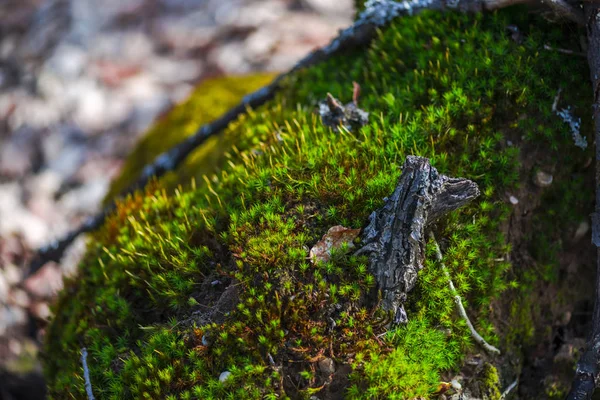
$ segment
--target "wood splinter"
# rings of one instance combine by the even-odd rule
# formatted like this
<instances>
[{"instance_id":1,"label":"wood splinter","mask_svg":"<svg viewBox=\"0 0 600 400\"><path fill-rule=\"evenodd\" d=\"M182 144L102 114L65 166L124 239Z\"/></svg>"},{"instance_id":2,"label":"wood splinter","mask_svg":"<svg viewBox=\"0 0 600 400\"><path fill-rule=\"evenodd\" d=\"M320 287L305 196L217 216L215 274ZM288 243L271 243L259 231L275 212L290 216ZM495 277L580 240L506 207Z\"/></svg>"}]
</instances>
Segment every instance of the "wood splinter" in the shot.
<instances>
[{"instance_id":1,"label":"wood splinter","mask_svg":"<svg viewBox=\"0 0 600 400\"><path fill-rule=\"evenodd\" d=\"M418 272L423 268L426 240L425 230L428 225L445 214L467 204L479 195L478 187L474 182L461 178L452 178L439 174L425 157L408 156L402 168L402 173L395 191L382 208L371 214L369 225L364 229L362 237L363 246L356 254L369 254L369 269L374 275L382 295L381 307L386 311L392 312L395 324L405 323L408 319L404 307L408 293L415 287Z\"/></svg>"}]
</instances>

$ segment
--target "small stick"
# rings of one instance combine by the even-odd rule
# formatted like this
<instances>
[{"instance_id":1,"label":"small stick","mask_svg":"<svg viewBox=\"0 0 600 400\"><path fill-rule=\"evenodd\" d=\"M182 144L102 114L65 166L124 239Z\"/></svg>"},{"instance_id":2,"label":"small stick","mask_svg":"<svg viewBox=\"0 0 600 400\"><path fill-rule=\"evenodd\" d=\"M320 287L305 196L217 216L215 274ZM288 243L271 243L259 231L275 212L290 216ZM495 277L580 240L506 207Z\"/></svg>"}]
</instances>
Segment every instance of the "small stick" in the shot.
<instances>
[{"instance_id":1,"label":"small stick","mask_svg":"<svg viewBox=\"0 0 600 400\"><path fill-rule=\"evenodd\" d=\"M81 360L83 367L84 373L85 387L88 399L89 400L95 400L95 398L93 394L91 382L89 375L89 371L87 363L87 350L84 346L81 351L82 355L81 356Z\"/></svg>"},{"instance_id":2,"label":"small stick","mask_svg":"<svg viewBox=\"0 0 600 400\"><path fill-rule=\"evenodd\" d=\"M454 286L447 268L443 262L443 255L432 231L430 233L430 237L433 241L435 246L437 260L439 261L443 272L448 280L450 289L454 295L454 299L461 317L465 320L473 338L479 345L491 355L500 355L500 350L486 342L484 338L476 331L473 325L468 317L460 296Z\"/></svg>"},{"instance_id":3,"label":"small stick","mask_svg":"<svg viewBox=\"0 0 600 400\"><path fill-rule=\"evenodd\" d=\"M562 92L562 88L559 88L557 93L554 99L551 110L552 110L553 114L557 112L558 101L559 103L561 92Z\"/></svg>"},{"instance_id":4,"label":"small stick","mask_svg":"<svg viewBox=\"0 0 600 400\"><path fill-rule=\"evenodd\" d=\"M586 54L582 52L578 52L568 49L559 48L551 47L550 45L546 44L543 47L545 50L554 51L564 54L570 55L574 55L583 57L587 57L587 54Z\"/></svg>"},{"instance_id":5,"label":"small stick","mask_svg":"<svg viewBox=\"0 0 600 400\"><path fill-rule=\"evenodd\" d=\"M505 400L506 398L510 393L518 384L518 377L514 382L509 385L505 391L501 394L500 400Z\"/></svg>"}]
</instances>

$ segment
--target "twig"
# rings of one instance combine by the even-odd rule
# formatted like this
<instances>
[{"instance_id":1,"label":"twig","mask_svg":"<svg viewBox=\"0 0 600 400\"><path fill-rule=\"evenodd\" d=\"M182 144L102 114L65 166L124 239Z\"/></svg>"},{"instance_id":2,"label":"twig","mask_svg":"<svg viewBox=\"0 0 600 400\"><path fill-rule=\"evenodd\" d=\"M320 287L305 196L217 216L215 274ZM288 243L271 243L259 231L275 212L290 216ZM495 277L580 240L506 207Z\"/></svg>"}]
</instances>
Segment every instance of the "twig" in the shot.
<instances>
[{"instance_id":1,"label":"twig","mask_svg":"<svg viewBox=\"0 0 600 400\"><path fill-rule=\"evenodd\" d=\"M580 25L585 25L585 18L583 12L572 5L568 3L564 0L546 0L546 2L558 15L563 16Z\"/></svg>"},{"instance_id":2,"label":"twig","mask_svg":"<svg viewBox=\"0 0 600 400\"><path fill-rule=\"evenodd\" d=\"M587 57L587 54L582 52L578 52L568 49L559 48L551 47L550 45L546 44L543 47L545 50L554 51L564 54L570 55L574 55L583 57Z\"/></svg>"},{"instance_id":3,"label":"twig","mask_svg":"<svg viewBox=\"0 0 600 400\"><path fill-rule=\"evenodd\" d=\"M592 240L597 249L597 260L596 287L592 320L592 328L586 349L577 364L575 375L567 400L589 400L593 396L600 373L600 112L600 14L600 6L596 1L584 4L584 9L587 22L588 48L588 61L594 97L593 114L595 125L596 159L596 200L595 211L592 215Z\"/></svg>"},{"instance_id":4,"label":"twig","mask_svg":"<svg viewBox=\"0 0 600 400\"><path fill-rule=\"evenodd\" d=\"M474 340L486 350L490 355L500 355L500 350L486 342L484 338L476 331L467 314L462 302L461 298L453 284L448 270L443 261L443 255L432 231L430 233L430 237L434 244L436 252L436 257L441 266L443 273L447 277L451 291L454 295L454 299L460 315L465 321L469 329Z\"/></svg>"},{"instance_id":5,"label":"twig","mask_svg":"<svg viewBox=\"0 0 600 400\"><path fill-rule=\"evenodd\" d=\"M561 92L562 92L562 88L559 88L553 102L551 110L554 113L558 112L557 111L558 101L559 103Z\"/></svg>"},{"instance_id":6,"label":"twig","mask_svg":"<svg viewBox=\"0 0 600 400\"><path fill-rule=\"evenodd\" d=\"M82 355L81 356L81 361L83 366L85 385L86 392L87 394L88 400L95 400L92 389L91 381L89 375L89 371L87 363L87 350L84 346L81 351Z\"/></svg>"},{"instance_id":7,"label":"twig","mask_svg":"<svg viewBox=\"0 0 600 400\"><path fill-rule=\"evenodd\" d=\"M518 377L514 382L509 385L505 391L501 394L500 399L501 400L505 400L506 398L511 392L518 384Z\"/></svg>"}]
</instances>

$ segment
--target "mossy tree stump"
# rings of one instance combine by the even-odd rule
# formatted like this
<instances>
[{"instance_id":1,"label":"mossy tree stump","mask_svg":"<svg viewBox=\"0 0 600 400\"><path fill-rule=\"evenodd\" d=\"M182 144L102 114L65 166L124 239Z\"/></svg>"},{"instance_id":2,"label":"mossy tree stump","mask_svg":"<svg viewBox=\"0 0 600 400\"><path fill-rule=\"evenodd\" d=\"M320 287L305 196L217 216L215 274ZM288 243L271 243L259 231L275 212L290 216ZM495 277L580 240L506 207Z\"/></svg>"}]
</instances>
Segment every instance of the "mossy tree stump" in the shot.
<instances>
[{"instance_id":1,"label":"mossy tree stump","mask_svg":"<svg viewBox=\"0 0 600 400\"><path fill-rule=\"evenodd\" d=\"M79 352L86 346L92 386L97 398L236 399L311 398L334 399L436 398L441 382L461 374L464 392L493 398L520 373L521 348L543 337L543 310L529 306L539 300L538 284L557 285L564 243L560 233L590 212L594 194L585 185L589 170L584 167L591 153L573 146L570 128L551 110L558 90L563 89L558 105L582 119L582 134L590 132L587 63L582 59L543 48L575 48L580 41L574 26L550 24L519 9L486 14L426 13L397 20L380 31L370 47L353 51L291 76L273 101L232 123L219 140L224 144L213 168L207 170L202 157L194 158L176 173L123 200L97 233L93 234L77 275L66 282L46 337L45 366L52 398L86 398ZM311 263L308 250L335 224L360 230L393 192L407 156L426 156L441 174L476 181L482 194L468 205L442 218L434 225L449 272L481 335L506 351L502 358L479 357L464 321L456 315L453 297L429 242L424 249L424 267L404 306L410 316L408 323L389 329L385 313L361 301L377 282L368 267L368 257L340 249L325 263ZM346 103L352 97L352 81L362 87L360 106L371 114L368 125L354 131L324 127L314 110L329 92ZM555 183L548 189L530 188L531 174L539 167L554 169ZM524 38L515 42L506 27L518 26ZM182 131L175 121L159 133ZM338 310L333 322L327 318L332 307ZM528 247L534 262L520 255ZM512 205L511 195L521 202Z\"/></svg>"}]
</instances>

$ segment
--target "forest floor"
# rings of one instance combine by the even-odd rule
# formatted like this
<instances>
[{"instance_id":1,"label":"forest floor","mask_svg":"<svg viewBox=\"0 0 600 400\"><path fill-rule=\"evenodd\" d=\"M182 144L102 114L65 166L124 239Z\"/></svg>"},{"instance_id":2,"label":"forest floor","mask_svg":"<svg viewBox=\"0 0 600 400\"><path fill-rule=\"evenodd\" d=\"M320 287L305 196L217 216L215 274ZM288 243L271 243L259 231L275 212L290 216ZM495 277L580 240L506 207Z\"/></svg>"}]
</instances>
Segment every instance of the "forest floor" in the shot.
<instances>
[{"instance_id":1,"label":"forest floor","mask_svg":"<svg viewBox=\"0 0 600 400\"><path fill-rule=\"evenodd\" d=\"M197 83L206 78L229 74L286 70L312 49L325 44L342 28L350 24L353 16L352 0L104 0L100 8L95 0L9 0L0 3L0 382L6 371L15 374L31 373L29 380L8 382L13 386L24 385L33 396L36 382L43 391L37 355L51 311L49 305L62 285L62 276L74 272L85 247L85 240L81 239L71 246L61 264L49 263L31 277L25 278L27 263L34 250L62 235L98 210L111 181L119 172L123 161L147 127L157 118L186 97ZM0 384L0 399L25 398L20 396Z\"/></svg>"}]
</instances>

